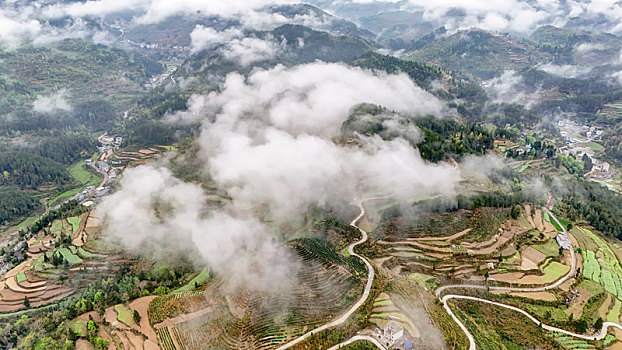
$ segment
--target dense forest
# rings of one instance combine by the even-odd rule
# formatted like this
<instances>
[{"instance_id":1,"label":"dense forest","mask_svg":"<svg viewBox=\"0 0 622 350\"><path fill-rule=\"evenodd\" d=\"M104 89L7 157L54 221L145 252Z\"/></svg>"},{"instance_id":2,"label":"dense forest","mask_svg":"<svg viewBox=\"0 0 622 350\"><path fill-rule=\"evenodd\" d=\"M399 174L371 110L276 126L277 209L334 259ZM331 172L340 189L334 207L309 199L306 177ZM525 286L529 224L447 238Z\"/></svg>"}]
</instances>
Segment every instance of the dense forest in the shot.
<instances>
[{"instance_id":1,"label":"dense forest","mask_svg":"<svg viewBox=\"0 0 622 350\"><path fill-rule=\"evenodd\" d=\"M70 181L70 177L66 169L62 164L50 159L24 152L12 151L0 152L0 185L15 185L25 189L37 189L39 186L52 184L57 185L61 185Z\"/></svg>"},{"instance_id":2,"label":"dense forest","mask_svg":"<svg viewBox=\"0 0 622 350\"><path fill-rule=\"evenodd\" d=\"M13 218L27 215L39 207L39 201L32 195L27 192L19 190L20 189L10 186L0 186L0 224L4 224L8 221L12 220Z\"/></svg>"},{"instance_id":3,"label":"dense forest","mask_svg":"<svg viewBox=\"0 0 622 350\"><path fill-rule=\"evenodd\" d=\"M586 181L579 181L569 182L564 183L566 191L564 193L564 208L569 219L576 222L583 218L592 226L603 234L622 240L622 195L611 191L608 188L597 183Z\"/></svg>"},{"instance_id":4,"label":"dense forest","mask_svg":"<svg viewBox=\"0 0 622 350\"><path fill-rule=\"evenodd\" d=\"M387 73L394 74L402 72L407 74L414 82L423 87L430 88L431 82L443 78L443 71L438 67L415 61L403 60L392 56L384 55L372 52L368 52L352 62L353 65L369 69L387 72Z\"/></svg>"}]
</instances>

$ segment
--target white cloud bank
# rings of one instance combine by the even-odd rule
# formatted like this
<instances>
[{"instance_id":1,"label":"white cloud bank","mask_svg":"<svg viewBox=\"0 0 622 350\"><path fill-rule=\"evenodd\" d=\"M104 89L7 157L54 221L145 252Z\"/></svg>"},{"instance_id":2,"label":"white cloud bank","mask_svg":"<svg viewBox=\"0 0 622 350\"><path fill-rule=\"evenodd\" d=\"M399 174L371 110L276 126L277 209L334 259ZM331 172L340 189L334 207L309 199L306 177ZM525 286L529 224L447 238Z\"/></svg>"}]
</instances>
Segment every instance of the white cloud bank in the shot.
<instances>
[{"instance_id":1,"label":"white cloud bank","mask_svg":"<svg viewBox=\"0 0 622 350\"><path fill-rule=\"evenodd\" d=\"M283 223L292 222L302 215L313 205L326 206L343 205L367 193L392 193L400 200L407 201L422 195L437 194L453 195L460 178L459 170L445 163L435 164L424 161L417 150L401 137L388 142L376 137L362 138L360 147L339 145L333 141L353 107L364 102L376 103L410 115L438 114L442 105L436 98L419 88L405 75L374 74L368 71L339 64L314 63L290 68L279 66L273 69L255 71L247 79L236 73L229 75L221 91L191 98L189 112L169 116L172 121L201 120L204 126L198 140L200 159L218 186L226 190L232 201L224 208L202 216L202 190L196 185L183 183L171 176L169 171L155 166L146 166L125 172L120 191L105 200L102 210L114 224L107 227L107 234L125 240L126 232L133 232L126 245L137 250L143 242L153 242L162 239L181 241L189 237L206 261L235 280L239 281L254 273L256 255L275 257L267 272L281 267L280 273L287 275L292 272L281 268L287 255L271 244L274 232L253 215L258 207L267 210L270 219ZM167 213L157 215L153 208L159 203L166 203Z\"/></svg>"},{"instance_id":2,"label":"white cloud bank","mask_svg":"<svg viewBox=\"0 0 622 350\"><path fill-rule=\"evenodd\" d=\"M109 15L124 12L133 14L135 23L156 23L175 15L201 14L207 16L216 15L240 20L245 27L260 29L268 29L282 23L298 23L320 29L328 24L329 19L312 14L297 15L293 18L287 18L280 14L271 14L260 10L270 5L299 3L294 0L240 0L216 1L194 0L90 0L82 2L63 3L31 1L33 2L11 1L0 4L0 41L5 45L14 46L26 40L34 40L42 35L49 41L65 37L90 37L94 35L81 20L87 18L102 18ZM570 0L566 1L542 0L529 1L525 0L475 0L471 1L453 0L422 1L417 0L334 0L328 4L327 8L358 6L362 4L392 4L403 10L423 11L424 19L447 27L450 32L476 27L488 30L528 33L543 25L563 26L575 19L593 19L598 28L614 33L622 33L622 3L616 0ZM51 27L46 21L68 17L73 18L77 25L60 29ZM456 10L462 13L456 16Z\"/></svg>"},{"instance_id":3,"label":"white cloud bank","mask_svg":"<svg viewBox=\"0 0 622 350\"><path fill-rule=\"evenodd\" d=\"M68 101L69 94L66 89L62 89L57 92L53 94L49 95L42 95L37 97L33 104L33 110L36 112L46 114L52 114L58 112L67 111L71 111L72 107Z\"/></svg>"},{"instance_id":4,"label":"white cloud bank","mask_svg":"<svg viewBox=\"0 0 622 350\"><path fill-rule=\"evenodd\" d=\"M212 28L199 25L191 32L191 48L192 52L196 52L207 49L217 49L222 53L224 57L237 63L243 66L247 66L258 61L268 60L276 56L281 50L281 45L273 38L263 39L251 37L245 37L243 31L238 28L230 28L223 31L218 31Z\"/></svg>"}]
</instances>

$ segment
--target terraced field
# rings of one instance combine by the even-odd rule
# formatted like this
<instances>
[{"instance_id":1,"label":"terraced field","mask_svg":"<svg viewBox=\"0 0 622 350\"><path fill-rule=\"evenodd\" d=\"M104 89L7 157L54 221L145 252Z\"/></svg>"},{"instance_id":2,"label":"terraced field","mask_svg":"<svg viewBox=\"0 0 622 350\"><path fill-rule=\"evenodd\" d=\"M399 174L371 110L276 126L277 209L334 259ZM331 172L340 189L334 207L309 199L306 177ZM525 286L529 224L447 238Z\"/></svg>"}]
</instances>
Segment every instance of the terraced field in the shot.
<instances>
[{"instance_id":1,"label":"terraced field","mask_svg":"<svg viewBox=\"0 0 622 350\"><path fill-rule=\"evenodd\" d=\"M209 293L210 297L201 297L205 301L210 300L209 304L197 305L195 315L190 314L179 323L172 324L164 323L155 325L162 349L203 349L207 346L232 349L272 349L290 339L297 337L311 329L325 323L341 313L357 300L363 287L363 280L366 275L365 268L355 257L346 257L338 253L330 243L321 239L302 239L291 242L291 246L300 261L296 264L304 268L298 268L295 285L285 281L271 280L264 283L287 286L286 292L261 292L250 289L239 291L232 295L220 292L221 282L210 280L205 293ZM185 304L190 297L199 291L186 290L167 297L170 301L157 308L165 310L172 302ZM209 273L201 273L197 278L204 278ZM158 321L165 319L159 316ZM167 315L166 319L173 320Z\"/></svg>"},{"instance_id":2,"label":"terraced field","mask_svg":"<svg viewBox=\"0 0 622 350\"><path fill-rule=\"evenodd\" d=\"M524 210L518 220L505 219L504 221L498 220L501 216L494 211L490 213L456 213L457 218L446 217L447 221L461 223L463 217L470 215L471 226L456 233L437 236L427 236L407 237L403 239L383 239L376 242L384 248L385 255L376 259L380 264L389 266L387 273L406 277L415 272L433 276L479 282L483 282L487 277L500 283L535 285L549 283L558 279L568 272L569 266L558 261L564 257L560 255L560 248L554 238L558 234L547 215L541 209L533 209L526 204ZM479 220L488 219L496 215L496 219L482 227Z\"/></svg>"},{"instance_id":3,"label":"terraced field","mask_svg":"<svg viewBox=\"0 0 622 350\"><path fill-rule=\"evenodd\" d=\"M57 302L74 293L79 283L86 283L93 278L103 278L107 276L108 265L106 261L114 262L116 258L98 251L69 244L57 247L62 237L66 239L81 235L86 239L85 229L86 219L89 214L55 220L50 226L28 241L28 250L29 258L0 278L0 313L14 312L25 308L24 301L28 296L31 308L36 308ZM62 262L57 266L51 263L54 259L60 257ZM98 271L97 276L91 274L92 269ZM67 261L68 266L64 265L62 261ZM70 280L64 283L63 279Z\"/></svg>"},{"instance_id":4,"label":"terraced field","mask_svg":"<svg viewBox=\"0 0 622 350\"><path fill-rule=\"evenodd\" d=\"M616 255L609 245L602 239L589 230L584 228L578 228L594 244L588 246L597 248L594 250L582 250L583 264L584 268L583 273L584 277L594 281L604 286L607 291L614 295L619 299L622 299L622 267Z\"/></svg>"},{"instance_id":5,"label":"terraced field","mask_svg":"<svg viewBox=\"0 0 622 350\"><path fill-rule=\"evenodd\" d=\"M387 293L381 293L374 302L374 307L370 317L370 321L377 325L379 328L384 329L389 322L392 321L396 322L402 326L409 334L409 336L417 338L421 336L420 332L414 324L395 304Z\"/></svg>"},{"instance_id":6,"label":"terraced field","mask_svg":"<svg viewBox=\"0 0 622 350\"><path fill-rule=\"evenodd\" d=\"M551 335L564 349L571 350L577 349L588 350L596 350L595 346L586 342L586 341L582 340L562 334L556 333L551 333Z\"/></svg>"}]
</instances>

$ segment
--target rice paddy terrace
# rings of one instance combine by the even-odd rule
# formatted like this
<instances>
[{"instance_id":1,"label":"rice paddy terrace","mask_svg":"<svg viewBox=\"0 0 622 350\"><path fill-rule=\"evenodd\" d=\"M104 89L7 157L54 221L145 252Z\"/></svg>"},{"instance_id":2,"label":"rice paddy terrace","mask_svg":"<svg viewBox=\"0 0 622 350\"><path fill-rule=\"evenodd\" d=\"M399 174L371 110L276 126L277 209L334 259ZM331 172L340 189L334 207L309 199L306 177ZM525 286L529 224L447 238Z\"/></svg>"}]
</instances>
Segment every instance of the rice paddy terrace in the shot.
<instances>
[{"instance_id":1,"label":"rice paddy terrace","mask_svg":"<svg viewBox=\"0 0 622 350\"><path fill-rule=\"evenodd\" d=\"M575 254L576 273L571 269L572 255L569 250L560 249L554 238L564 228L544 211L525 205L519 216L513 220L506 209L483 208L475 211L463 211L431 217L409 225L397 218L389 219L375 231L380 238L377 243L381 246L374 260L383 272L403 280L412 280L429 292L436 290L443 303L447 303L472 340L471 347L465 338L455 344L453 348L474 349L496 349L495 344L504 344L509 349L519 346L539 346L544 349L617 349L621 347L622 333L619 328L621 303L619 295L621 247L616 243L609 242L582 225L575 226L568 232ZM387 321L385 307L390 313L391 302L386 297L377 301L379 325ZM453 229L444 235L430 226L445 222L441 227ZM519 311L502 311L502 307ZM437 287L451 285L450 289ZM429 232L437 234L430 237Z\"/></svg>"},{"instance_id":2,"label":"rice paddy terrace","mask_svg":"<svg viewBox=\"0 0 622 350\"><path fill-rule=\"evenodd\" d=\"M375 231L383 237L376 242L384 249L377 259L380 266L393 275L400 275L415 278L417 273L446 279L478 282L493 281L499 284L534 285L549 283L559 278L569 271L570 253L560 250L555 238L558 232L546 214L540 209L533 209L527 204L520 216L514 220L509 217L509 209L488 208L472 211L461 211L436 217L430 217L410 227L398 229L399 219L393 219ZM424 236L422 232L430 232L429 226L438 225L443 229L455 228L450 234L435 236Z\"/></svg>"},{"instance_id":3,"label":"rice paddy terrace","mask_svg":"<svg viewBox=\"0 0 622 350\"><path fill-rule=\"evenodd\" d=\"M277 290L265 291L251 287L231 289L221 277L211 275L207 268L189 280L184 287L165 295L140 298L131 303L108 308L103 317L90 315L99 323L99 336L110 341L110 349L206 349L272 349L328 321L341 314L360 297L366 275L365 267L357 258L345 256L338 250L341 245L356 238L356 232L343 225L321 224L318 228L330 230L321 238L303 238L292 241L288 245L295 259L293 265L297 266L295 278L280 281L269 275L258 284L278 286ZM141 316L139 324L131 317L135 310ZM83 315L74 321L80 324L90 318Z\"/></svg>"},{"instance_id":4,"label":"rice paddy terrace","mask_svg":"<svg viewBox=\"0 0 622 350\"><path fill-rule=\"evenodd\" d=\"M0 278L0 314L11 314L18 311L26 311L51 305L79 291L93 281L108 277L121 265L130 261L125 257L115 247L98 240L101 231L102 219L98 213L93 210L75 216L56 219L30 239L20 252L28 258ZM99 160L103 162L113 162L118 164L117 169L122 170L127 166L131 166L145 162L166 151L167 147L154 147L136 152L112 149L100 155Z\"/></svg>"},{"instance_id":5,"label":"rice paddy terrace","mask_svg":"<svg viewBox=\"0 0 622 350\"><path fill-rule=\"evenodd\" d=\"M42 307L56 302L74 293L94 279L105 278L123 258L95 240L100 231L101 219L95 210L73 217L57 219L28 241L28 247L25 252L29 258L5 274L0 281L0 313L5 314L25 309Z\"/></svg>"}]
</instances>

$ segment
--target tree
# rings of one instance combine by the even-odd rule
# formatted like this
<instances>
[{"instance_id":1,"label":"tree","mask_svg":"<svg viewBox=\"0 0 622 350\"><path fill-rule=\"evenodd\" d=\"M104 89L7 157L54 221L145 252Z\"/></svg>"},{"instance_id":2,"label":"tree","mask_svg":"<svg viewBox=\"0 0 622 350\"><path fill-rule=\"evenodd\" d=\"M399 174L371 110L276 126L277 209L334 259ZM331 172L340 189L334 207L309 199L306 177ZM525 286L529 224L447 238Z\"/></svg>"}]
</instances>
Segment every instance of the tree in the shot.
<instances>
[{"instance_id":1,"label":"tree","mask_svg":"<svg viewBox=\"0 0 622 350\"><path fill-rule=\"evenodd\" d=\"M588 325L587 321L583 319L582 319L576 322L576 328L578 333L584 333L587 331ZM602 323L602 320L601 321Z\"/></svg>"},{"instance_id":2,"label":"tree","mask_svg":"<svg viewBox=\"0 0 622 350\"><path fill-rule=\"evenodd\" d=\"M593 167L593 164L591 158L585 153L582 158L582 159L584 166L584 173L587 173L591 171Z\"/></svg>"},{"instance_id":3,"label":"tree","mask_svg":"<svg viewBox=\"0 0 622 350\"><path fill-rule=\"evenodd\" d=\"M30 308L31 304L30 306L30 301L28 297L29 296L25 296L24 298L24 302L23 303L26 308Z\"/></svg>"},{"instance_id":4,"label":"tree","mask_svg":"<svg viewBox=\"0 0 622 350\"><path fill-rule=\"evenodd\" d=\"M603 320L600 316L595 323L594 325L595 329L600 330L603 326Z\"/></svg>"},{"instance_id":5,"label":"tree","mask_svg":"<svg viewBox=\"0 0 622 350\"><path fill-rule=\"evenodd\" d=\"M141 320L141 317L138 311L136 310L134 310L133 313L133 319L135 323L139 324Z\"/></svg>"},{"instance_id":6,"label":"tree","mask_svg":"<svg viewBox=\"0 0 622 350\"><path fill-rule=\"evenodd\" d=\"M511 215L512 219L517 220L520 215L521 211L520 206L516 205L512 207L511 211Z\"/></svg>"}]
</instances>

